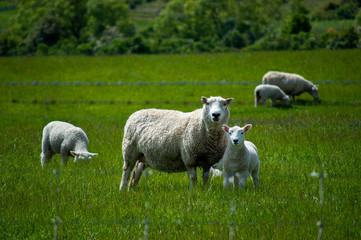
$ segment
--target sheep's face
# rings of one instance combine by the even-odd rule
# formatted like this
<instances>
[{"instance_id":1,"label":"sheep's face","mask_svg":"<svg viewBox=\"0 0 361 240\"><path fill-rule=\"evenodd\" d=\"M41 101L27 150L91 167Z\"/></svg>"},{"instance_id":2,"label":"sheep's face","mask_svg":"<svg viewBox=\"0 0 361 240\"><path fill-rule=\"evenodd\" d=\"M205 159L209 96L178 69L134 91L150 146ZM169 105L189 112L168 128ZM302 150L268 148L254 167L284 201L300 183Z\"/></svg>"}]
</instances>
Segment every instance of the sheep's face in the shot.
<instances>
[{"instance_id":1,"label":"sheep's face","mask_svg":"<svg viewBox=\"0 0 361 240\"><path fill-rule=\"evenodd\" d=\"M224 119L224 118L228 112L228 108L227 106L233 102L233 98L230 98L224 99L220 97L211 97L207 99L206 97L202 97L201 101L204 105L205 111L206 109L207 117L213 122L218 122Z\"/></svg>"},{"instance_id":2,"label":"sheep's face","mask_svg":"<svg viewBox=\"0 0 361 240\"><path fill-rule=\"evenodd\" d=\"M84 161L89 161L91 160L93 156L97 156L99 154L95 153L83 152L78 152L72 151L70 152L73 157L74 155L74 162L78 162L79 160Z\"/></svg>"},{"instance_id":3,"label":"sheep's face","mask_svg":"<svg viewBox=\"0 0 361 240\"><path fill-rule=\"evenodd\" d=\"M239 146L243 144L245 140L245 132L249 131L252 126L251 124L247 124L242 128L238 126L233 126L235 127L230 128L226 125L223 125L222 128L227 134L228 138L230 144L234 146Z\"/></svg>"},{"instance_id":4,"label":"sheep's face","mask_svg":"<svg viewBox=\"0 0 361 240\"><path fill-rule=\"evenodd\" d=\"M290 100L289 96L285 96L282 100L283 104L288 105L286 106L290 105Z\"/></svg>"},{"instance_id":5,"label":"sheep's face","mask_svg":"<svg viewBox=\"0 0 361 240\"><path fill-rule=\"evenodd\" d=\"M314 99L318 99L318 85L314 85L312 88L312 96Z\"/></svg>"}]
</instances>

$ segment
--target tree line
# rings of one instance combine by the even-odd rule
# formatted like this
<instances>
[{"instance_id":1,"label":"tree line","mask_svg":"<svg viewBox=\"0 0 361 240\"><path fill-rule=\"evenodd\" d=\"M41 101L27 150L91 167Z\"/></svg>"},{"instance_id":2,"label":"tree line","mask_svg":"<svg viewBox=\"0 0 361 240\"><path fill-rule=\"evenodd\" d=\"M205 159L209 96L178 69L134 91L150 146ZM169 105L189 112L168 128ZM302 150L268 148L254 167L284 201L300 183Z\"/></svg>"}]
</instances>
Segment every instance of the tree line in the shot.
<instances>
[{"instance_id":1,"label":"tree line","mask_svg":"<svg viewBox=\"0 0 361 240\"><path fill-rule=\"evenodd\" d=\"M361 0L342 0L335 3L331 1L322 3L313 13L309 13L301 0L195 0L191 1L183 0L165 0L167 4L165 8L154 21L153 25L139 32L129 16L130 11L146 0L20 0L16 6L18 10L9 28L0 35L0 55L5 56L38 55L71 55L75 54L96 55L104 55L138 53L180 53L233 51L237 49L266 50L312 49L319 48L337 49L361 47L360 41L361 11ZM354 19L355 24L347 29L340 31L330 28L320 36L312 33L312 20Z\"/></svg>"}]
</instances>

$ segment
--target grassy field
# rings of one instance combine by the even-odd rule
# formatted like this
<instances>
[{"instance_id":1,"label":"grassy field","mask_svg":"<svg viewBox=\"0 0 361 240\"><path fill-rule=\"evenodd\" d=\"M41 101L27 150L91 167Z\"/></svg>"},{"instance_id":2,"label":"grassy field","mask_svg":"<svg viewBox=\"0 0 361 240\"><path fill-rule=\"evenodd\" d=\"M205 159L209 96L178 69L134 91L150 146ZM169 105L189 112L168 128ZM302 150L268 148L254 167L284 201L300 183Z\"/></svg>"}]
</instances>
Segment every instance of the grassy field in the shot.
<instances>
[{"instance_id":1,"label":"grassy field","mask_svg":"<svg viewBox=\"0 0 361 240\"><path fill-rule=\"evenodd\" d=\"M323 239L360 239L361 216L360 128L361 118L361 50L343 51L267 52L188 55L144 55L101 57L44 57L0 58L0 239L48 239L54 236L56 224L52 220L58 216L59 222L56 236L60 239L139 239L147 236L151 239L227 239L234 225L234 239L316 239L318 234L317 221L324 222ZM249 179L245 191L223 190L221 178L215 178L204 190L199 177L197 186L190 191L187 173L167 174L152 170L148 176L141 179L138 187L130 192L119 193L122 166L121 143L124 125L130 114L139 109L154 107L190 111L201 107L200 96L234 97L235 101L230 107L231 115L229 126L254 124L246 138L257 145L260 155L260 187L255 191ZM40 162L42 128L52 120L68 121L83 128L89 137L89 151L100 153L92 162L76 164L70 160L66 167L62 166L58 155L42 170ZM315 103L307 93L300 96L292 107L253 107L253 89L261 80L263 74L269 70L296 72L319 84L320 103ZM313 170L326 172L329 176L324 179L324 205L320 205L319 180L309 176ZM139 85L83 86L83 82L139 82ZM145 85L144 82L184 81L184 85ZM79 85L65 86L62 82L79 81ZM41 85L42 82L58 82L59 86ZM232 85L237 81L249 81L244 85ZM223 85L210 85L223 80L227 82ZM36 81L37 85L20 85ZM145 231L145 223L149 223L149 230Z\"/></svg>"}]
</instances>

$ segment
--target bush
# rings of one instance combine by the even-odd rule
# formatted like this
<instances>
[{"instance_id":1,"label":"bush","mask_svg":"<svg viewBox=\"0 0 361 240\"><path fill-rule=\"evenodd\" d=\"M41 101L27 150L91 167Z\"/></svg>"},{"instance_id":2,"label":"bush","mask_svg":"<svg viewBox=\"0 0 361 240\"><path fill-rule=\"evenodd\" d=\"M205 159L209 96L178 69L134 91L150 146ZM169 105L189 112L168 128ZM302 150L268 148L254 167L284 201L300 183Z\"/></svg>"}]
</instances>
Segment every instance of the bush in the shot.
<instances>
[{"instance_id":1,"label":"bush","mask_svg":"<svg viewBox=\"0 0 361 240\"><path fill-rule=\"evenodd\" d=\"M11 51L15 51L14 50L18 44L18 41L12 36L10 32L5 32L0 35L0 56L7 56L11 55Z\"/></svg>"},{"instance_id":2,"label":"bush","mask_svg":"<svg viewBox=\"0 0 361 240\"><path fill-rule=\"evenodd\" d=\"M245 42L244 38L238 30L230 30L223 38L223 42L226 47L238 48L238 49L242 48L246 46L246 42Z\"/></svg>"},{"instance_id":3,"label":"bush","mask_svg":"<svg viewBox=\"0 0 361 240\"><path fill-rule=\"evenodd\" d=\"M77 53L80 54L89 55L93 55L94 52L95 42L89 42L87 43L79 44L76 49Z\"/></svg>"},{"instance_id":4,"label":"bush","mask_svg":"<svg viewBox=\"0 0 361 240\"><path fill-rule=\"evenodd\" d=\"M129 43L129 48L132 53L142 54L145 53L151 53L149 43L147 43L143 36L142 36L138 34L134 38L133 37Z\"/></svg>"},{"instance_id":5,"label":"bush","mask_svg":"<svg viewBox=\"0 0 361 240\"><path fill-rule=\"evenodd\" d=\"M172 38L168 38L170 39L165 39L158 42L159 46L154 48L154 51L160 53L189 53L193 51L194 43L192 39Z\"/></svg>"},{"instance_id":6,"label":"bush","mask_svg":"<svg viewBox=\"0 0 361 240\"><path fill-rule=\"evenodd\" d=\"M291 19L287 25L286 24L282 30L283 33L290 34L297 34L301 32L310 32L310 31L312 27L310 20L305 14L301 13L297 13L293 15L292 15Z\"/></svg>"},{"instance_id":7,"label":"bush","mask_svg":"<svg viewBox=\"0 0 361 240\"><path fill-rule=\"evenodd\" d=\"M48 55L49 48L48 45L47 45L44 43L40 43L37 47L36 55L39 56L44 56Z\"/></svg>"},{"instance_id":8,"label":"bush","mask_svg":"<svg viewBox=\"0 0 361 240\"><path fill-rule=\"evenodd\" d=\"M354 28L355 27L351 27L347 29L346 29L339 33L334 34L336 33L329 34L331 33L324 34L323 37L327 39L327 43L326 47L329 49L341 49L356 48L358 44L359 38L358 34L357 33Z\"/></svg>"}]
</instances>

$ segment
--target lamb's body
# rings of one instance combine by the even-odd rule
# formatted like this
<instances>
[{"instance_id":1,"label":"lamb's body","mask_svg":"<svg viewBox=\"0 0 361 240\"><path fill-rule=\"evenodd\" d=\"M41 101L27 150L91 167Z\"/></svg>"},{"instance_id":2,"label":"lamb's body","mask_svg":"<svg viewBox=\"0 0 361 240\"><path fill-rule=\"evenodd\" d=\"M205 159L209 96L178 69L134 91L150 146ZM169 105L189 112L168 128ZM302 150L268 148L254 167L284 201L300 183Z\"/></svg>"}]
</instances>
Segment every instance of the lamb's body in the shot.
<instances>
[{"instance_id":1,"label":"lamb's body","mask_svg":"<svg viewBox=\"0 0 361 240\"><path fill-rule=\"evenodd\" d=\"M225 188L229 186L231 176L234 177L234 185L244 188L248 175L251 174L254 186L257 187L259 184L259 179L258 175L260 166L258 152L256 146L251 142L244 140L244 133L250 129L251 125L249 124L242 128L237 126L230 128L227 126L222 127L228 134L229 132L228 138L229 142L222 159L217 165L217 169L222 169L223 175L223 185Z\"/></svg>"},{"instance_id":2,"label":"lamb's body","mask_svg":"<svg viewBox=\"0 0 361 240\"><path fill-rule=\"evenodd\" d=\"M279 87L288 95L292 96L294 101L295 100L295 96L297 96L303 93L304 92L308 92L314 99L318 99L318 90L317 86L312 83L311 81L307 80L303 77L300 75L292 73L279 72L275 71L269 71L263 76L262 83L263 84L277 85Z\"/></svg>"},{"instance_id":3,"label":"lamb's body","mask_svg":"<svg viewBox=\"0 0 361 240\"><path fill-rule=\"evenodd\" d=\"M273 106L275 101L277 100L281 100L282 104L287 105L289 105L289 98L278 86L274 85L259 85L255 88L254 92L255 104L256 108L260 99L263 106L268 98L272 99L271 100L271 106Z\"/></svg>"},{"instance_id":4,"label":"lamb's body","mask_svg":"<svg viewBox=\"0 0 361 240\"><path fill-rule=\"evenodd\" d=\"M123 190L127 185L130 174L136 163L137 165L133 175L132 185L136 185L145 167L150 167L157 170L170 173L188 171L190 176L192 185L196 182L196 167L203 167L203 182L206 184L209 174L210 167L221 159L227 145L227 139L221 128L222 124L227 123L229 118L229 111L226 105L231 103L234 99L227 99L217 98L216 101L221 101L224 106L224 113L218 115L219 120L215 121L208 120L209 114L207 111L208 103L204 102L204 107L188 113L171 110L147 109L138 111L130 116L124 128L124 136L122 146L123 156L124 160L123 173L120 189ZM206 97L201 101L207 101ZM211 97L208 101L213 101Z\"/></svg>"},{"instance_id":5,"label":"lamb's body","mask_svg":"<svg viewBox=\"0 0 361 240\"><path fill-rule=\"evenodd\" d=\"M76 162L78 159L91 159L91 157L98 154L93 153L89 153L87 150L88 142L89 144L88 138L84 131L80 128L68 123L59 121L53 121L46 125L43 130L42 147L41 160L42 166L48 163L53 156L57 153L61 155L61 161L64 166L66 164L69 156L74 156Z\"/></svg>"}]
</instances>

